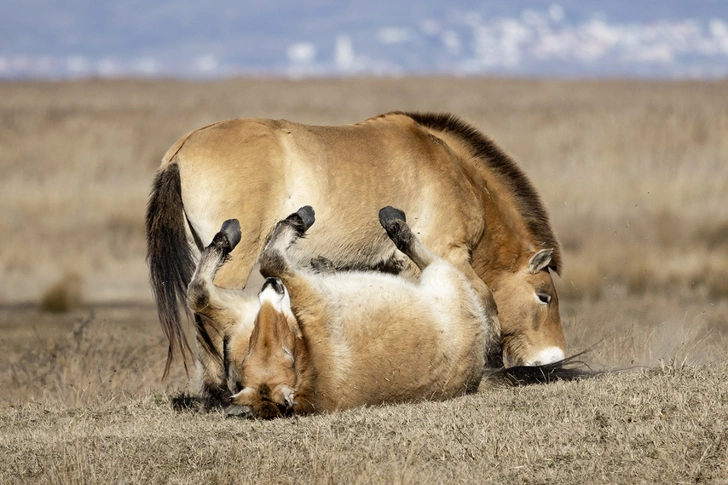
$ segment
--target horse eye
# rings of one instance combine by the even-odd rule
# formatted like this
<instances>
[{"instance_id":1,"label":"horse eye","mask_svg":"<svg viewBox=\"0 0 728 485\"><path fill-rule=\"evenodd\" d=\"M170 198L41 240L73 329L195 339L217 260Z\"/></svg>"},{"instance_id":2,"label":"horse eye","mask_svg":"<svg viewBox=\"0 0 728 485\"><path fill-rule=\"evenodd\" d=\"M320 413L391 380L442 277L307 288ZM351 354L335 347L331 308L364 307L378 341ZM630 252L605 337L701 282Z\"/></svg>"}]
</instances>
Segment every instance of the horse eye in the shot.
<instances>
[{"instance_id":1,"label":"horse eye","mask_svg":"<svg viewBox=\"0 0 728 485\"><path fill-rule=\"evenodd\" d=\"M547 294L543 293L537 293L536 296L538 299L540 303L548 305L551 301L551 296Z\"/></svg>"}]
</instances>

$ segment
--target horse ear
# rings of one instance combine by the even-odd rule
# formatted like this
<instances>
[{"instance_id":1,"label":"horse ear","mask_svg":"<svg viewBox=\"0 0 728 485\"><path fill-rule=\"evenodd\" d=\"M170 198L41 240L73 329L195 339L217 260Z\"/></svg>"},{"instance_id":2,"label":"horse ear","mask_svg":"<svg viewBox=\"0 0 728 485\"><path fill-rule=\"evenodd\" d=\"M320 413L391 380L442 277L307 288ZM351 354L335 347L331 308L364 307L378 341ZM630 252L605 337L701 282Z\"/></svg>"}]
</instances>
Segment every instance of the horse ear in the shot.
<instances>
[{"instance_id":1,"label":"horse ear","mask_svg":"<svg viewBox=\"0 0 728 485\"><path fill-rule=\"evenodd\" d=\"M532 274L536 274L548 266L551 260L553 252L553 249L542 249L536 253L530 258L529 265L529 272Z\"/></svg>"}]
</instances>

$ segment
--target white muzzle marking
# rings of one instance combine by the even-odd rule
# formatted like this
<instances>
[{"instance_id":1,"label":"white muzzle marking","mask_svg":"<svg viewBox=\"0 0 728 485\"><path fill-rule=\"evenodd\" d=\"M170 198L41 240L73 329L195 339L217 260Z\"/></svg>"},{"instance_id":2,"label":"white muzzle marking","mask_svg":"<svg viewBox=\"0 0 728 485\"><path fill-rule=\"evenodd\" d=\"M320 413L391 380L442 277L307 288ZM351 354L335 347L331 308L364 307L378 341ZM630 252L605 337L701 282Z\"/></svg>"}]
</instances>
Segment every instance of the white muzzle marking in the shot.
<instances>
[{"instance_id":1,"label":"white muzzle marking","mask_svg":"<svg viewBox=\"0 0 728 485\"><path fill-rule=\"evenodd\" d=\"M530 359L524 364L527 366L534 366L543 365L555 362L564 359L565 355L562 349L555 347L548 347L543 349L537 353Z\"/></svg>"}]
</instances>

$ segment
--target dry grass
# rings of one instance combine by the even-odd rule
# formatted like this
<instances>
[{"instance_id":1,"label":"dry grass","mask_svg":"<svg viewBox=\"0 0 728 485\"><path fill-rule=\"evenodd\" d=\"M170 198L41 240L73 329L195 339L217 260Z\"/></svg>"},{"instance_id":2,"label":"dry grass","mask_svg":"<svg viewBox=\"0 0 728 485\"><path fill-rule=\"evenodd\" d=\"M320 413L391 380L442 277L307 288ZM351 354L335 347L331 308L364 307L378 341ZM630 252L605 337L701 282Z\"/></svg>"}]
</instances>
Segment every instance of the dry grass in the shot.
<instances>
[{"instance_id":1,"label":"dry grass","mask_svg":"<svg viewBox=\"0 0 728 485\"><path fill-rule=\"evenodd\" d=\"M82 305L81 290L82 281L79 275L75 273L67 273L59 280L49 287L41 296L40 307L42 311L57 313L61 313L70 311L78 308Z\"/></svg>"},{"instance_id":2,"label":"dry grass","mask_svg":"<svg viewBox=\"0 0 728 485\"><path fill-rule=\"evenodd\" d=\"M726 339L697 365L666 359L654 369L639 369L594 380L516 388L484 382L478 394L445 402L364 408L330 415L262 422L226 418L220 413L173 412L169 398L184 388L186 379L177 368L166 387L158 382L163 366L163 339L152 307L99 308L93 314L78 312L52 318L33 309L0 311L3 345L0 385L8 391L0 402L0 483L298 483L470 483L474 480L485 483L724 483L728 478L728 366L723 355ZM653 359L674 355L685 360L679 346L659 350L651 346L652 335L634 329L613 342L620 350L619 362L638 360L644 347L650 348ZM655 309L636 299L628 310L639 316ZM567 313L600 310L590 306L567 308ZM698 311L698 306L687 304L687 312ZM700 339L692 339L689 344L702 345Z\"/></svg>"},{"instance_id":3,"label":"dry grass","mask_svg":"<svg viewBox=\"0 0 728 485\"><path fill-rule=\"evenodd\" d=\"M724 387L709 385L728 378L727 368L694 370L668 367L654 372L586 382L536 388L500 389L447 402L358 409L335 415L267 422L248 422L224 418L219 414L171 414L164 395L147 395L120 402L109 402L83 409L59 410L38 401L3 410L1 476L19 483L335 483L684 483L724 483L728 479L726 421L728 397Z\"/></svg>"},{"instance_id":4,"label":"dry grass","mask_svg":"<svg viewBox=\"0 0 728 485\"><path fill-rule=\"evenodd\" d=\"M0 437L0 483L134 483L347 482L636 483L728 483L728 360L728 176L728 82L696 83L586 82L424 79L295 81L237 80L206 84L165 81L90 81L66 83L0 83L0 203L4 209L0 224L4 238L0 250ZM594 347L585 359L596 368L632 368L597 380L518 388L485 385L479 394L447 402L359 409L334 415L272 422L225 420L221 414L173 413L170 397L190 389L179 365L165 385L159 382L167 350L152 304L144 258L143 212L152 176L166 148L188 130L226 117L259 116L324 124L352 122L393 109L455 111L475 123L520 160L542 194L565 249L565 274L558 282L568 347L573 351ZM35 306L44 300L46 309L62 309L66 313L42 313Z\"/></svg>"}]
</instances>

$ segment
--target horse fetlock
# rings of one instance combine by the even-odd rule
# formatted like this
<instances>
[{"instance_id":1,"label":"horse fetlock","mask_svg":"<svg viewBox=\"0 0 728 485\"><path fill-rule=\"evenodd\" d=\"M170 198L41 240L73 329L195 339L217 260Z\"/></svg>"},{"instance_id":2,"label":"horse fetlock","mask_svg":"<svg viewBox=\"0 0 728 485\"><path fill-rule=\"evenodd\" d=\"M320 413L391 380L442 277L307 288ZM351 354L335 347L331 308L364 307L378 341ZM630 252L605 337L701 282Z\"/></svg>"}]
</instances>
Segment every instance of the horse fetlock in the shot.
<instances>
[{"instance_id":1,"label":"horse fetlock","mask_svg":"<svg viewBox=\"0 0 728 485\"><path fill-rule=\"evenodd\" d=\"M260 272L263 277L267 278L276 277L280 277L290 272L290 267L287 260L281 251L271 248L266 248L261 254L259 258Z\"/></svg>"}]
</instances>

